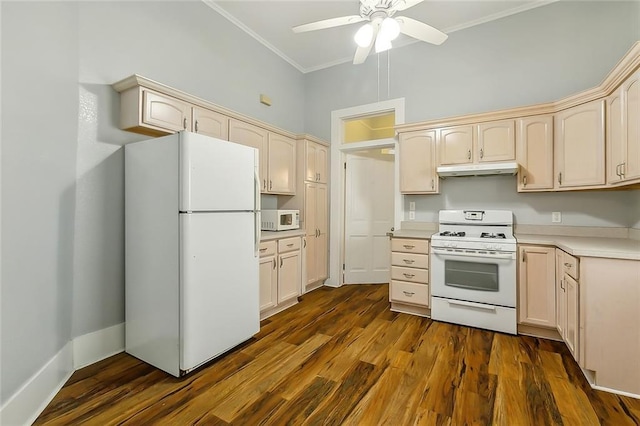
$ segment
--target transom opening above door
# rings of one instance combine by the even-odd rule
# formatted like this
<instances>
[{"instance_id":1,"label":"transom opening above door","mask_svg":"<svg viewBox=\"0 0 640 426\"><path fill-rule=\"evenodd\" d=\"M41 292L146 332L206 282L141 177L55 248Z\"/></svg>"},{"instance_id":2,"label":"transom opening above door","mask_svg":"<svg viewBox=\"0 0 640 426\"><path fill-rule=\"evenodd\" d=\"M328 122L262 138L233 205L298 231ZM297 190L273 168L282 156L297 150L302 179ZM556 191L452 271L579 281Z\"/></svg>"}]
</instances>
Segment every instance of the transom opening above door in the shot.
<instances>
[{"instance_id":1,"label":"transom opening above door","mask_svg":"<svg viewBox=\"0 0 640 426\"><path fill-rule=\"evenodd\" d=\"M392 138L395 136L395 110L387 113L345 120L343 129L344 133L342 140L344 144Z\"/></svg>"}]
</instances>

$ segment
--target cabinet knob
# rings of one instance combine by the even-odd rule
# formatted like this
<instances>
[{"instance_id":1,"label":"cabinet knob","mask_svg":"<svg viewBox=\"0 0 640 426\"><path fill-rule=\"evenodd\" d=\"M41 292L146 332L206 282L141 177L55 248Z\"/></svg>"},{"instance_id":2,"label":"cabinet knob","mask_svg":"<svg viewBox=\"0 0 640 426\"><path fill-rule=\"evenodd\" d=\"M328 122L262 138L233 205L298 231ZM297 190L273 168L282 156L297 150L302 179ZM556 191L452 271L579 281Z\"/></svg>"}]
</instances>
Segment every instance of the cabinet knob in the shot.
<instances>
[{"instance_id":1,"label":"cabinet knob","mask_svg":"<svg viewBox=\"0 0 640 426\"><path fill-rule=\"evenodd\" d=\"M306 244L306 239L307 238L303 239L303 248L306 248L307 242Z\"/></svg>"},{"instance_id":2,"label":"cabinet knob","mask_svg":"<svg viewBox=\"0 0 640 426\"><path fill-rule=\"evenodd\" d=\"M412 245L406 245L406 244L402 246L406 249L412 249L416 246Z\"/></svg>"},{"instance_id":3,"label":"cabinet knob","mask_svg":"<svg viewBox=\"0 0 640 426\"><path fill-rule=\"evenodd\" d=\"M484 155L484 152L482 147L480 150L480 158L482 159Z\"/></svg>"},{"instance_id":4,"label":"cabinet knob","mask_svg":"<svg viewBox=\"0 0 640 426\"><path fill-rule=\"evenodd\" d=\"M412 292L404 291L402 292L406 295L404 296L410 297L414 295L416 293Z\"/></svg>"},{"instance_id":5,"label":"cabinet knob","mask_svg":"<svg viewBox=\"0 0 640 426\"><path fill-rule=\"evenodd\" d=\"M284 259L280 258L280 268L282 268L283 264L283 260Z\"/></svg>"},{"instance_id":6,"label":"cabinet knob","mask_svg":"<svg viewBox=\"0 0 640 426\"><path fill-rule=\"evenodd\" d=\"M273 269L276 269L276 261L274 257L273 262Z\"/></svg>"},{"instance_id":7,"label":"cabinet knob","mask_svg":"<svg viewBox=\"0 0 640 426\"><path fill-rule=\"evenodd\" d=\"M621 169L620 167L621 176L623 179L626 174L626 162L622 162L624 163L621 163Z\"/></svg>"},{"instance_id":8,"label":"cabinet knob","mask_svg":"<svg viewBox=\"0 0 640 426\"><path fill-rule=\"evenodd\" d=\"M468 150L468 155L467 156L470 161L471 158L471 150Z\"/></svg>"},{"instance_id":9,"label":"cabinet knob","mask_svg":"<svg viewBox=\"0 0 640 426\"><path fill-rule=\"evenodd\" d=\"M414 277L415 275L416 274L404 273L403 274L406 278L410 278L409 279Z\"/></svg>"},{"instance_id":10,"label":"cabinet knob","mask_svg":"<svg viewBox=\"0 0 640 426\"><path fill-rule=\"evenodd\" d=\"M196 120L195 122L194 129L197 134L198 131L198 121Z\"/></svg>"},{"instance_id":11,"label":"cabinet knob","mask_svg":"<svg viewBox=\"0 0 640 426\"><path fill-rule=\"evenodd\" d=\"M403 259L403 261L407 264L412 264L416 261L409 259Z\"/></svg>"},{"instance_id":12,"label":"cabinet knob","mask_svg":"<svg viewBox=\"0 0 640 426\"><path fill-rule=\"evenodd\" d=\"M273 185L272 184L272 180L270 180L269 183L269 189L271 190Z\"/></svg>"},{"instance_id":13,"label":"cabinet knob","mask_svg":"<svg viewBox=\"0 0 640 426\"><path fill-rule=\"evenodd\" d=\"M523 177L523 186L526 186L527 184L527 177L525 174Z\"/></svg>"},{"instance_id":14,"label":"cabinet knob","mask_svg":"<svg viewBox=\"0 0 640 426\"><path fill-rule=\"evenodd\" d=\"M562 184L562 173L561 171L558 175L558 183L561 184Z\"/></svg>"},{"instance_id":15,"label":"cabinet knob","mask_svg":"<svg viewBox=\"0 0 640 426\"><path fill-rule=\"evenodd\" d=\"M431 179L431 189L434 190L434 185L435 187L434 180L434 179Z\"/></svg>"}]
</instances>

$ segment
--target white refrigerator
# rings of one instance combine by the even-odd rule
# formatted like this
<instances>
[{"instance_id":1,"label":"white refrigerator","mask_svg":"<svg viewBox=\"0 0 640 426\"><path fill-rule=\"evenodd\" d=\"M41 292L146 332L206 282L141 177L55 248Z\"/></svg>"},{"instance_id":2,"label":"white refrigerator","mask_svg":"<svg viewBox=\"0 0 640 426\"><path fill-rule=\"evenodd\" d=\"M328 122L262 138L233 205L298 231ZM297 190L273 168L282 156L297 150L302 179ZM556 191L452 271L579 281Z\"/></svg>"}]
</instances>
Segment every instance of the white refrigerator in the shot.
<instances>
[{"instance_id":1,"label":"white refrigerator","mask_svg":"<svg viewBox=\"0 0 640 426\"><path fill-rule=\"evenodd\" d=\"M258 151L253 148L188 132L181 132L173 135L128 144L125 148L125 317L126 352L177 377L185 374L252 337L259 331L259 265L258 248L260 236L260 184L258 172Z\"/></svg>"}]
</instances>

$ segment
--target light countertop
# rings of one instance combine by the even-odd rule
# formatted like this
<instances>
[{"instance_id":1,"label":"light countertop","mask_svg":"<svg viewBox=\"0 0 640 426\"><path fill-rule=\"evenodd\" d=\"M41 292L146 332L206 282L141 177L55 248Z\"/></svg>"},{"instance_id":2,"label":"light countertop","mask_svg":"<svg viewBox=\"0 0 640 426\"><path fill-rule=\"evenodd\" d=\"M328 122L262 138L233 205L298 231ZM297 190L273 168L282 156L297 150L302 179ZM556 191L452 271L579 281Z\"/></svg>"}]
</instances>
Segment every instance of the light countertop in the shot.
<instances>
[{"instance_id":1,"label":"light countertop","mask_svg":"<svg viewBox=\"0 0 640 426\"><path fill-rule=\"evenodd\" d=\"M585 237L573 236L530 234L523 234L517 233L515 236L518 244L552 245L557 247L572 255L579 257L592 257L640 260L640 240L626 238Z\"/></svg>"},{"instance_id":2,"label":"light countertop","mask_svg":"<svg viewBox=\"0 0 640 426\"><path fill-rule=\"evenodd\" d=\"M436 231L430 230L429 231L423 230L405 229L402 229L391 232L391 233L394 238L402 238L425 239L430 239L435 232Z\"/></svg>"},{"instance_id":3,"label":"light countertop","mask_svg":"<svg viewBox=\"0 0 640 426\"><path fill-rule=\"evenodd\" d=\"M261 231L261 242L274 240L305 235L305 229L295 229L297 230L277 231Z\"/></svg>"}]
</instances>

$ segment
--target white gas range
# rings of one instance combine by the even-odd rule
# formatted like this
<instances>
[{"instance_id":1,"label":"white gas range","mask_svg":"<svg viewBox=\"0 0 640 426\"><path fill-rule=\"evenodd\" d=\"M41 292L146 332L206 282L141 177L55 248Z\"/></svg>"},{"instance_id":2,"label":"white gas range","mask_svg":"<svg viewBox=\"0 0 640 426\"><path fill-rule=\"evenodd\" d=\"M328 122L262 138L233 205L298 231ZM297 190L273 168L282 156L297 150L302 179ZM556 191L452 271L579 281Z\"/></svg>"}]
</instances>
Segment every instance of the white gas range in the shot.
<instances>
[{"instance_id":1,"label":"white gas range","mask_svg":"<svg viewBox=\"0 0 640 426\"><path fill-rule=\"evenodd\" d=\"M511 211L497 210L444 210L439 213L439 233L431 236L431 269L432 319L509 333L516 335L516 241L513 235L513 215Z\"/></svg>"}]
</instances>

